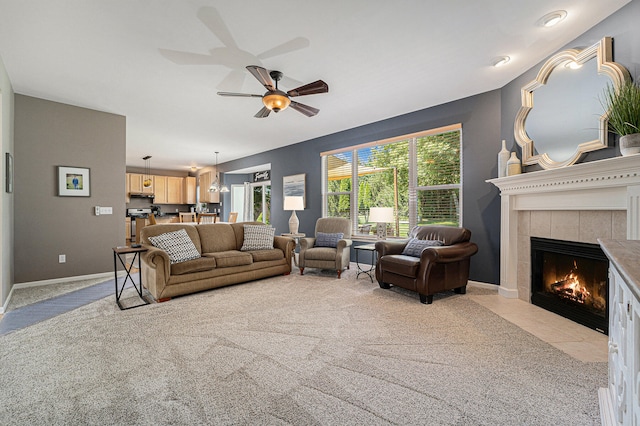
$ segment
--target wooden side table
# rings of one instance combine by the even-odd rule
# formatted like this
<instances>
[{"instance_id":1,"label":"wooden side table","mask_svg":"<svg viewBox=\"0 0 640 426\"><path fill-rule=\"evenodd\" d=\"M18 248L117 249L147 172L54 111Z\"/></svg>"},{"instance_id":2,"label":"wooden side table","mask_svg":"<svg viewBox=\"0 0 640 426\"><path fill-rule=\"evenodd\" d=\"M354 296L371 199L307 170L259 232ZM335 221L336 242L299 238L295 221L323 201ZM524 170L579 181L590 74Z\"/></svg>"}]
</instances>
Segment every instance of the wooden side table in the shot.
<instances>
[{"instance_id":1,"label":"wooden side table","mask_svg":"<svg viewBox=\"0 0 640 426\"><path fill-rule=\"evenodd\" d=\"M294 251L293 261L295 266L298 267L298 261L296 256L299 252L299 239L302 238L306 237L306 233L282 233L281 236L289 237L294 239L296 243L296 247Z\"/></svg>"},{"instance_id":2,"label":"wooden side table","mask_svg":"<svg viewBox=\"0 0 640 426\"><path fill-rule=\"evenodd\" d=\"M120 246L113 248L115 282L115 289L116 303L121 310L129 309L149 304L150 302L143 297L143 290L141 270L141 253L148 251L148 249L141 247ZM136 290L140 298L144 303L128 307L124 307L119 301L125 286L129 280ZM118 285L117 260L118 259L126 271L126 276L120 289ZM135 264L136 256L138 260L139 282L137 286L131 274L131 271ZM128 268L124 259L126 255L132 253L134 256Z\"/></svg>"}]
</instances>

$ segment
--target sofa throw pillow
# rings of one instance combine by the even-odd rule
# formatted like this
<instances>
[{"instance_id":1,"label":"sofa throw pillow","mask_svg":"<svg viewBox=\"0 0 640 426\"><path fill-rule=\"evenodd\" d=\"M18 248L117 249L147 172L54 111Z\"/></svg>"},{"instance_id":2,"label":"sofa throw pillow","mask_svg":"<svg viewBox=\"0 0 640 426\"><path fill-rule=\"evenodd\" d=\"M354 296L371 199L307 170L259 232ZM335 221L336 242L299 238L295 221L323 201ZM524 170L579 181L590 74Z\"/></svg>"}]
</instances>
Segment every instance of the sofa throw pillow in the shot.
<instances>
[{"instance_id":1,"label":"sofa throw pillow","mask_svg":"<svg viewBox=\"0 0 640 426\"><path fill-rule=\"evenodd\" d=\"M415 257L420 257L423 250L429 247L439 246L443 246L445 244L441 241L437 240L422 240L414 238L411 238L403 250L402 255L405 255Z\"/></svg>"},{"instance_id":2,"label":"sofa throw pillow","mask_svg":"<svg viewBox=\"0 0 640 426\"><path fill-rule=\"evenodd\" d=\"M275 232L275 228L261 225L244 225L244 241L240 251L260 250L273 249L274 238Z\"/></svg>"},{"instance_id":3,"label":"sofa throw pillow","mask_svg":"<svg viewBox=\"0 0 640 426\"><path fill-rule=\"evenodd\" d=\"M184 229L183 229L154 236L148 238L154 246L167 252L170 260L170 264L175 264L202 257L201 256L193 242Z\"/></svg>"},{"instance_id":4,"label":"sofa throw pillow","mask_svg":"<svg viewBox=\"0 0 640 426\"><path fill-rule=\"evenodd\" d=\"M316 239L313 247L329 247L336 248L339 240L343 239L344 233L328 233L318 232L316 235Z\"/></svg>"}]
</instances>

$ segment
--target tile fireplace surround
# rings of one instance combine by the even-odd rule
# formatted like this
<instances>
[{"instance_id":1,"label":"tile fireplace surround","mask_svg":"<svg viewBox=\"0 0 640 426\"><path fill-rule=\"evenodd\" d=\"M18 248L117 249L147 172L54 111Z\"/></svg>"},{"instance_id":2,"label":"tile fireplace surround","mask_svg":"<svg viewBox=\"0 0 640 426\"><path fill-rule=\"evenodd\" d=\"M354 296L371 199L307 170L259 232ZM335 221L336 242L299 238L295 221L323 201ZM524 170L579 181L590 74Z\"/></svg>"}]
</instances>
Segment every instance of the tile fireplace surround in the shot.
<instances>
[{"instance_id":1,"label":"tile fireplace surround","mask_svg":"<svg viewBox=\"0 0 640 426\"><path fill-rule=\"evenodd\" d=\"M488 180L500 189L501 198L500 295L509 298L518 298L530 302L530 236L598 244L597 238L616 239L640 239L640 155L625 157L619 157L579 164L557 169L544 170Z\"/></svg>"}]
</instances>

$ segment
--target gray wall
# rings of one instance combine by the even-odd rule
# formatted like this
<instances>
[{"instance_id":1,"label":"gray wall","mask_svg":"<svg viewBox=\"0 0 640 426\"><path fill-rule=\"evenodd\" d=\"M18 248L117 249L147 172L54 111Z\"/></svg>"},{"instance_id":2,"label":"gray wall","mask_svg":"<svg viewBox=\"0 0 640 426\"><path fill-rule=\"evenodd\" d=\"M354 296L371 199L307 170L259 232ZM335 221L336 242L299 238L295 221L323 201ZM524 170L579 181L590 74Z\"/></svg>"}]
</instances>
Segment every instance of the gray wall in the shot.
<instances>
[{"instance_id":1,"label":"gray wall","mask_svg":"<svg viewBox=\"0 0 640 426\"><path fill-rule=\"evenodd\" d=\"M283 211L282 180L284 176L302 173L306 173L307 208L303 211L296 213L300 222L300 232L313 235L316 220L322 213L321 180L321 152L462 122L463 146L463 224L472 231L473 239L480 247L479 252L472 260L471 279L495 284L499 283L499 220L500 210L498 190L483 181L497 176L496 155L500 148L500 94L498 90L486 93L330 135L219 165L222 171L239 169L271 162L272 202L272 223L277 233L288 232L288 220L291 213ZM225 195L225 204L231 196Z\"/></svg>"},{"instance_id":2,"label":"gray wall","mask_svg":"<svg viewBox=\"0 0 640 426\"><path fill-rule=\"evenodd\" d=\"M112 247L125 243L125 181L126 117L15 94L15 212L15 283L22 283L66 277L89 275L113 271ZM90 169L91 197L57 197L57 166L85 167ZM94 206L113 207L113 215L94 216ZM67 259L65 264L58 264L58 254L65 254Z\"/></svg>"}]
</instances>

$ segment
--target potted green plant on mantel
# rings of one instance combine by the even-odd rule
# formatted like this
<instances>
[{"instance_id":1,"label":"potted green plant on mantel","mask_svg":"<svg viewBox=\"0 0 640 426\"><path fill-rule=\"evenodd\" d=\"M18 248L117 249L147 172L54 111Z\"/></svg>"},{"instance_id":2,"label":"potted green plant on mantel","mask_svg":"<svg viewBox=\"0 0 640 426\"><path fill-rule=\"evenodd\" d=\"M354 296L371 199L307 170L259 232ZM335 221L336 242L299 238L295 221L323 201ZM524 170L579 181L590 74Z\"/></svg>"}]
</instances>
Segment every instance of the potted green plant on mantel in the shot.
<instances>
[{"instance_id":1,"label":"potted green plant on mantel","mask_svg":"<svg viewBox=\"0 0 640 426\"><path fill-rule=\"evenodd\" d=\"M619 142L621 155L626 156L640 153L640 87L632 81L626 81L617 89L609 84L605 90L603 104L603 106L608 113L609 129L620 136Z\"/></svg>"}]
</instances>

